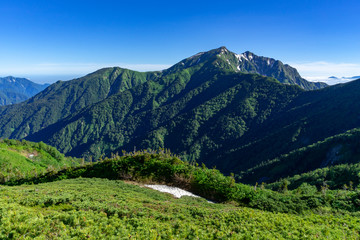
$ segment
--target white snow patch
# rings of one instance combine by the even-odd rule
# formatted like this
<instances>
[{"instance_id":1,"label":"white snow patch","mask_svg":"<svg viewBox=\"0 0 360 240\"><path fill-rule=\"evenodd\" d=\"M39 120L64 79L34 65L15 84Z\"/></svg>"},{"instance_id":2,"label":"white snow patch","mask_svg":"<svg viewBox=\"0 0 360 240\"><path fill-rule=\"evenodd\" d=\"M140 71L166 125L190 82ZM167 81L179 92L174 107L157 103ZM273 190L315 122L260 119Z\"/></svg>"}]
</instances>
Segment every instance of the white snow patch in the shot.
<instances>
[{"instance_id":1,"label":"white snow patch","mask_svg":"<svg viewBox=\"0 0 360 240\"><path fill-rule=\"evenodd\" d=\"M244 59L248 61L250 60L245 56L247 55L244 54L235 54L236 58L241 62L243 58Z\"/></svg>"},{"instance_id":2,"label":"white snow patch","mask_svg":"<svg viewBox=\"0 0 360 240\"><path fill-rule=\"evenodd\" d=\"M236 54L235 53L235 57L240 61L238 62L242 62L242 59L243 55L241 54L242 55Z\"/></svg>"},{"instance_id":3,"label":"white snow patch","mask_svg":"<svg viewBox=\"0 0 360 240\"><path fill-rule=\"evenodd\" d=\"M270 59L267 59L267 65L270 65Z\"/></svg>"},{"instance_id":4,"label":"white snow patch","mask_svg":"<svg viewBox=\"0 0 360 240\"><path fill-rule=\"evenodd\" d=\"M165 185L145 185L145 186L161 192L169 193L176 197L176 198L180 198L183 196L189 196L198 198L199 196L196 195L192 193L185 190L181 189L177 187L173 187Z\"/></svg>"},{"instance_id":5,"label":"white snow patch","mask_svg":"<svg viewBox=\"0 0 360 240\"><path fill-rule=\"evenodd\" d=\"M237 70L240 71L241 71L240 66L237 66Z\"/></svg>"},{"instance_id":6,"label":"white snow patch","mask_svg":"<svg viewBox=\"0 0 360 240\"><path fill-rule=\"evenodd\" d=\"M230 61L227 59L226 60L229 65L231 65Z\"/></svg>"},{"instance_id":7,"label":"white snow patch","mask_svg":"<svg viewBox=\"0 0 360 240\"><path fill-rule=\"evenodd\" d=\"M250 55L248 56L251 61L253 58L253 57L254 56Z\"/></svg>"}]
</instances>

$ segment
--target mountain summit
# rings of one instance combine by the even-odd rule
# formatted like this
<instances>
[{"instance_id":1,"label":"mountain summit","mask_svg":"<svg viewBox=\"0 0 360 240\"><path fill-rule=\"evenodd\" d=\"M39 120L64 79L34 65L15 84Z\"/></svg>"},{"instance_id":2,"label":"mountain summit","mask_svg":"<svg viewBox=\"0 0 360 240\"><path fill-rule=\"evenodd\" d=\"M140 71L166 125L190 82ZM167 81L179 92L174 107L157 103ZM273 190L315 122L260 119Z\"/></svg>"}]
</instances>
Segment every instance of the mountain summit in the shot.
<instances>
[{"instance_id":1,"label":"mountain summit","mask_svg":"<svg viewBox=\"0 0 360 240\"><path fill-rule=\"evenodd\" d=\"M205 52L201 52L181 61L163 72L167 73L171 73L194 66L209 63L214 67L236 72L251 73L258 74L269 77L272 77L285 84L297 85L306 90L315 90L329 86L325 83L319 82L310 82L300 76L300 75L296 69L275 59L266 57L258 56L251 52L247 51L241 54L237 54L230 51L225 47L223 45L222 47Z\"/></svg>"}]
</instances>

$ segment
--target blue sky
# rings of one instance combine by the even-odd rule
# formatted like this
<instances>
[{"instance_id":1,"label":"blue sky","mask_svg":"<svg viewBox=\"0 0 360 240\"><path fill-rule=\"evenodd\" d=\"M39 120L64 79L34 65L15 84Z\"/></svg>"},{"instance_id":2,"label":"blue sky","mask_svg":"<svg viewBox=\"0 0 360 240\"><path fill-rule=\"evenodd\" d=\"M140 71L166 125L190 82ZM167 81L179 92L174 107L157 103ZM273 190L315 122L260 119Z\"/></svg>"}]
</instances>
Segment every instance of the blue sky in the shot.
<instances>
[{"instance_id":1,"label":"blue sky","mask_svg":"<svg viewBox=\"0 0 360 240\"><path fill-rule=\"evenodd\" d=\"M360 75L360 19L358 15L360 11L360 1L315 0L259 1L225 1L135 1L49 0L22 1L18 0L2 0L0 6L0 76L13 75L21 77L29 77L36 82L50 82L60 79L65 80L85 74L107 66L120 66L142 71L149 70L160 70L196 53L223 46L238 54L248 50L258 55L273 57L298 68L301 75L310 79L319 79L330 76L347 76Z\"/></svg>"}]
</instances>

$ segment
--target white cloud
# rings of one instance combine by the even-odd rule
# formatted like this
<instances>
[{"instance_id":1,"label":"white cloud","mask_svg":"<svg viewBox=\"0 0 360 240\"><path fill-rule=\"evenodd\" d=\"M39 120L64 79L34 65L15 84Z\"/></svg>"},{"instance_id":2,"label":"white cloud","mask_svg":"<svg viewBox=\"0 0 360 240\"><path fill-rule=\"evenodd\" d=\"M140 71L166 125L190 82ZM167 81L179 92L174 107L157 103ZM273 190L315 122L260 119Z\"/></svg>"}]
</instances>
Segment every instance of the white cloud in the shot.
<instances>
[{"instance_id":1,"label":"white cloud","mask_svg":"<svg viewBox=\"0 0 360 240\"><path fill-rule=\"evenodd\" d=\"M170 67L170 65L162 64L138 64L116 63L106 63L102 64L94 63L38 63L36 64L29 64L21 66L8 66L4 65L0 66L0 75L62 75L83 74L87 74L102 68L107 67L119 66L120 67L138 71L153 71L162 70Z\"/></svg>"},{"instance_id":2,"label":"white cloud","mask_svg":"<svg viewBox=\"0 0 360 240\"><path fill-rule=\"evenodd\" d=\"M329 83L327 84L333 84L336 82L331 82L331 78L329 81L328 77L333 76L340 77L338 78L345 77L360 76L360 63L338 63L324 62L320 62L316 62L296 63L290 63L289 65L296 68L299 72L302 77L308 80L313 81L324 81Z\"/></svg>"}]
</instances>

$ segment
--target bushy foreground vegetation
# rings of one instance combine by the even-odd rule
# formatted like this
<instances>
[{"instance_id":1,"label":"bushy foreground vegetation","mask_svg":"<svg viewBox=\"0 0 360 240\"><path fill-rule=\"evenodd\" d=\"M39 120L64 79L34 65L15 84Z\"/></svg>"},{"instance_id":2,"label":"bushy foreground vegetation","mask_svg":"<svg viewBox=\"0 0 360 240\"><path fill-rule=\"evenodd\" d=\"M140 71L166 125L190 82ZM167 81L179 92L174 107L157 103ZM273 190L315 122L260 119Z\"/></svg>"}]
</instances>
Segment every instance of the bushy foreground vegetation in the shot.
<instances>
[{"instance_id":1,"label":"bushy foreground vegetation","mask_svg":"<svg viewBox=\"0 0 360 240\"><path fill-rule=\"evenodd\" d=\"M26 177L35 177L48 171L55 170L59 170L66 167L79 165L80 161L81 160L69 157L66 157L55 148L45 144L43 142L37 143L21 140L23 141L5 139L0 141L0 183L17 180Z\"/></svg>"},{"instance_id":2,"label":"bushy foreground vegetation","mask_svg":"<svg viewBox=\"0 0 360 240\"><path fill-rule=\"evenodd\" d=\"M176 199L169 195L126 183L118 180L77 178L35 185L10 186L1 186L0 191L0 239L7 239L153 239L358 239L360 228L359 218L343 215L334 216L309 213L303 215L295 214L275 213L235 206L231 204L212 204L202 199L187 197Z\"/></svg>"},{"instance_id":3,"label":"bushy foreground vegetation","mask_svg":"<svg viewBox=\"0 0 360 240\"><path fill-rule=\"evenodd\" d=\"M232 202L236 205L250 207L274 212L297 213L301 213L309 210L320 211L345 212L353 212L354 215L360 208L360 204L359 199L360 195L360 191L348 191L338 194L333 191L326 189L326 191L299 191L288 191L288 186L285 184L280 187L279 192L265 189L264 186L252 186L236 183L234 177L230 176L225 176L215 169L209 169L204 166L200 167L182 161L168 152L162 151L158 152L137 152L121 156L114 156L111 158L107 158L97 163L63 169L59 171L52 171L37 177L32 177L6 182L9 185L41 183L71 178L84 177L92 177L112 179L122 179L148 183L153 182L177 186L190 191L203 197L218 202Z\"/></svg>"}]
</instances>

